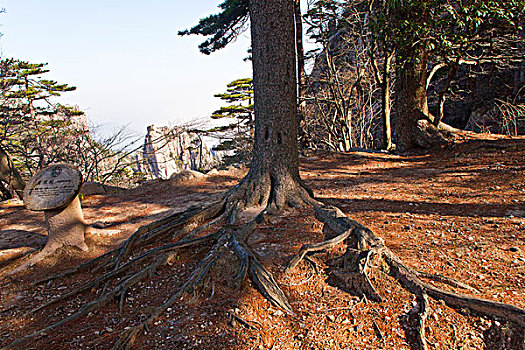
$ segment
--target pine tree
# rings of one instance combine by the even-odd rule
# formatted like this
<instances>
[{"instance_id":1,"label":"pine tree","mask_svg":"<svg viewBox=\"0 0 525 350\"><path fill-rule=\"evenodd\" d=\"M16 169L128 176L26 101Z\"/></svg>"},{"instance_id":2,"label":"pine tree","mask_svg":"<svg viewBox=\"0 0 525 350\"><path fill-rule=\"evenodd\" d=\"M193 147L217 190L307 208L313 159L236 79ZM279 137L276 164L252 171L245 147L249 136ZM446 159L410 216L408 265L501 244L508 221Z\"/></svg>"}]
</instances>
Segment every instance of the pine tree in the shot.
<instances>
[{"instance_id":1,"label":"pine tree","mask_svg":"<svg viewBox=\"0 0 525 350\"><path fill-rule=\"evenodd\" d=\"M66 106L54 101L61 93L73 91L77 88L64 84L60 84L56 81L40 78L49 71L43 63L33 63L12 59L2 59L0 63L0 142L6 152L15 158L14 164L24 173L32 174L35 170L60 157L60 152L67 151L63 142L59 142L58 138L66 136L75 137L77 133L86 133L86 129L72 127L71 118L84 113L75 107Z\"/></svg>"},{"instance_id":2,"label":"pine tree","mask_svg":"<svg viewBox=\"0 0 525 350\"><path fill-rule=\"evenodd\" d=\"M253 113L253 86L251 78L244 78L235 80L228 84L226 92L213 95L225 101L230 105L222 107L214 112L211 117L213 119L223 119L229 121L229 123L213 129L209 132L218 132L224 140L219 145L215 146L214 150L221 151L230 151L231 155L226 156L224 159L226 163L243 163L248 160L251 154L253 145L254 116Z\"/></svg>"},{"instance_id":3,"label":"pine tree","mask_svg":"<svg viewBox=\"0 0 525 350\"><path fill-rule=\"evenodd\" d=\"M222 12L201 19L197 25L188 30L179 31L179 35L183 36L188 35L195 35L212 36L199 45L200 52L208 55L224 47L237 38L239 34L245 30L248 19L248 0L226 0L218 6Z\"/></svg>"},{"instance_id":4,"label":"pine tree","mask_svg":"<svg viewBox=\"0 0 525 350\"><path fill-rule=\"evenodd\" d=\"M431 298L454 309L473 316L482 316L501 321L512 341L523 343L523 329L525 325L525 310L514 306L460 294L443 289L421 279L425 275L406 265L370 229L351 219L337 208L314 200L302 184L299 176L296 90L295 48L293 22L293 2L289 0L250 0L251 31L253 48L255 127L254 155L249 172L240 183L219 197L217 201L205 207L195 206L143 226L130 236L123 245L73 269L47 278L37 282L42 283L72 275L80 271L105 271L91 281L33 310L34 312L84 293L96 286L110 286L79 308L58 321L8 344L7 349L19 348L45 333L99 310L120 297L119 309L123 308L127 293L136 292L141 283L150 279L165 265L170 265L179 258L181 249L195 248L208 251L188 276L184 283L175 282L170 298L154 301L121 333L113 349L130 349L135 341L154 321L183 300L184 294L195 293L207 280L207 275L212 268L224 268L225 263L217 264L226 250L234 251L240 261L235 280L238 287L248 275L254 285L273 305L286 311L292 320L297 319L285 293L249 246L248 238L274 211L290 206L313 205L316 216L334 235L325 241L304 245L290 261L284 272L293 270L307 255L344 245L344 254L326 270L340 276L341 288L380 303L382 299L373 284L385 282L385 278L370 278L372 271L394 278L411 296L405 302L416 302L411 311L406 313L407 325L406 337L415 349L426 349L425 324ZM246 222L239 214L249 207L265 208L254 218ZM285 233L265 228L266 234L281 235ZM443 282L443 276L426 275ZM165 244L151 247L154 242ZM228 257L228 272L232 267ZM174 241L174 233L179 239Z\"/></svg>"}]
</instances>

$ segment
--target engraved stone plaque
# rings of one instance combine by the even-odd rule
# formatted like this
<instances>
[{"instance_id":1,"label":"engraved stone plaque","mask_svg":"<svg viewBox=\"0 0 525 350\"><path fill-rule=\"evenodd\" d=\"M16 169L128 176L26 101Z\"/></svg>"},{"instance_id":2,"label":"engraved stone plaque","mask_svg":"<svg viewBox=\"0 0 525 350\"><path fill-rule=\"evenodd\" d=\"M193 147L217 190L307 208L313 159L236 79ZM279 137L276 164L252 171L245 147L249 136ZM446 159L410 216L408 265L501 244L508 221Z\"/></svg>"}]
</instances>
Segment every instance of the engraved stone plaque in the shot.
<instances>
[{"instance_id":1,"label":"engraved stone plaque","mask_svg":"<svg viewBox=\"0 0 525 350\"><path fill-rule=\"evenodd\" d=\"M82 176L79 170L73 165L65 163L56 163L50 165L46 168L39 171L33 176L26 186L24 192L24 203L27 209L38 211L57 209L66 207L79 193L82 182Z\"/></svg>"}]
</instances>

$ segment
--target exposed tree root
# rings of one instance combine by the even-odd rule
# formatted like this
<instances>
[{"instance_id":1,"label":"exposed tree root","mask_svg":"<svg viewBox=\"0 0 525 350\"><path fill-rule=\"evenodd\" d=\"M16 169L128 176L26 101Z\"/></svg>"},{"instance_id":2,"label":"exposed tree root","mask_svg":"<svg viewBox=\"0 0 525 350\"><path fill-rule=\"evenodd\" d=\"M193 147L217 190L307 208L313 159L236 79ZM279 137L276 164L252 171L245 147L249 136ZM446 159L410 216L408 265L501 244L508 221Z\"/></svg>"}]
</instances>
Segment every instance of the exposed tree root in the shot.
<instances>
[{"instance_id":1,"label":"exposed tree root","mask_svg":"<svg viewBox=\"0 0 525 350\"><path fill-rule=\"evenodd\" d=\"M231 238L231 246L237 255L241 260L241 268L238 275L242 279L246 274L246 270L248 271L251 279L257 289L273 304L281 308L292 315L293 311L285 295L273 278L273 277L258 260L245 243L242 234L234 234Z\"/></svg>"},{"instance_id":2,"label":"exposed tree root","mask_svg":"<svg viewBox=\"0 0 525 350\"><path fill-rule=\"evenodd\" d=\"M206 236L192 239L187 239L152 249L144 253L120 266L118 269L115 269L76 289L44 304L28 312L31 314L57 303L57 302L68 299L85 291L97 287L108 280L121 274L145 260L163 252L172 252L184 248L205 243L206 242L217 238L220 232L215 232L214 234L210 234Z\"/></svg>"},{"instance_id":3,"label":"exposed tree root","mask_svg":"<svg viewBox=\"0 0 525 350\"><path fill-rule=\"evenodd\" d=\"M450 277L441 275L442 274L431 274L419 271L418 271L416 276L425 278L446 284L447 284L454 287L468 290L474 292L479 292L476 289L464 283Z\"/></svg>"},{"instance_id":4,"label":"exposed tree root","mask_svg":"<svg viewBox=\"0 0 525 350\"><path fill-rule=\"evenodd\" d=\"M470 132L455 128L445 123L441 122L437 125L433 116L422 115L422 119L418 120L415 128L417 145L424 148L428 148L448 146L459 140L459 141L464 140L468 137L464 136Z\"/></svg>"},{"instance_id":5,"label":"exposed tree root","mask_svg":"<svg viewBox=\"0 0 525 350\"><path fill-rule=\"evenodd\" d=\"M130 348L138 334L146 328L148 324L176 302L185 293L196 288L226 248L232 250L240 259L241 267L234 279L240 283L248 275L256 288L273 304L292 314L293 312L289 302L269 271L260 263L255 255L246 244L245 240L264 219L270 209L285 206L305 204L306 200L312 201L307 191L299 191L299 195L291 195L283 201L276 202L273 192L256 199L268 201L266 208L254 219L245 224L237 223L238 213L254 202L255 191L248 195L249 181L243 181L224 195L218 201L203 209L191 208L183 212L175 214L140 228L126 240L122 246L66 272L35 282L36 284L66 277L85 270L96 268L96 271L107 270L102 275L83 285L30 311L31 314L87 291L96 289L104 285L99 296L86 304L73 314L57 322L13 342L2 349L12 349L42 334L79 318L107 304L115 299L119 299L119 308L122 309L127 291L136 284L151 276L160 268L172 260L180 249L201 245L211 242L215 242L213 247L186 281L169 300L149 312L145 321L125 331L115 346L116 350ZM175 242L162 245L137 254L138 248L154 241L161 241L175 237L179 239ZM223 222L221 229L203 236L200 235L212 226ZM121 277L117 283L117 277Z\"/></svg>"},{"instance_id":6,"label":"exposed tree root","mask_svg":"<svg viewBox=\"0 0 525 350\"><path fill-rule=\"evenodd\" d=\"M204 278L206 274L227 247L232 249L241 260L241 266L236 278L238 281L242 281L248 273L256 288L272 303L290 313L294 313L286 297L271 275L258 260L244 242L247 237L264 218L265 213L263 212L253 220L243 225L237 227L232 225L225 227L219 235L218 241L187 280L168 301L152 310L149 314L146 320L122 333L117 343L115 344L114 349L129 349L134 342L138 334L144 330L147 326L164 312L171 306L178 301L183 294L195 288ZM229 214L235 216L236 209Z\"/></svg>"},{"instance_id":7,"label":"exposed tree root","mask_svg":"<svg viewBox=\"0 0 525 350\"><path fill-rule=\"evenodd\" d=\"M177 302L184 294L194 290L202 283L207 273L227 249L233 251L240 260L239 270L233 280L239 286L248 275L255 288L274 305L293 315L293 310L285 295L271 274L258 260L246 243L246 239L267 216L272 211L288 206L314 205L316 217L338 235L324 242L304 245L291 260L285 272L289 272L303 260L315 265L306 255L335 247L344 242L347 246L345 254L337 260L340 266L332 271L344 283L345 289L379 303L382 299L368 275L375 268L391 276L416 297L416 304L406 315L405 333L413 349L426 350L425 323L429 305L428 297L445 302L450 307L456 310L507 322L515 329L525 329L525 310L514 306L471 297L450 292L424 282L419 277L429 278L461 288L470 289L467 285L447 277L416 272L407 266L368 228L349 218L336 207L325 206L313 199L301 185L288 196L277 200L273 190L269 189L267 194L258 193L249 181L244 180L217 201L204 209L192 208L140 228L120 247L62 274L57 274L37 283L65 277L83 270L95 267L106 272L80 287L40 306L29 313L34 313L85 292L105 285L98 297L82 306L77 312L55 323L15 341L2 349L13 349L47 331L54 329L83 316L117 299L120 310L124 305L126 291L151 276L163 266L170 263L180 249L212 244L211 248L188 278L169 299L160 305L150 308L144 320L123 332L115 345L114 349L129 349L139 334L145 330L149 324ZM262 200L266 201L265 209L247 223L240 223L238 214L249 205L260 204ZM141 252L139 248L154 241L172 240L174 236L178 240ZM216 225L221 225L218 230L202 235Z\"/></svg>"},{"instance_id":8,"label":"exposed tree root","mask_svg":"<svg viewBox=\"0 0 525 350\"><path fill-rule=\"evenodd\" d=\"M140 244L148 244L154 239L160 239L168 237L175 231L182 229L186 225L192 225L199 222L205 221L220 215L225 205L225 201L223 197L220 200L202 209L196 207L192 207L182 212L176 213L164 218L141 227L128 238L123 245L89 261L62 273L49 276L43 279L33 282L33 286L44 283L57 279L60 279L88 269L94 268L93 273L112 265L116 271L122 261L129 253L133 247L140 246Z\"/></svg>"},{"instance_id":9,"label":"exposed tree root","mask_svg":"<svg viewBox=\"0 0 525 350\"><path fill-rule=\"evenodd\" d=\"M381 239L376 237L374 233L359 223L349 218L336 207L328 206L319 206L315 208L316 217L340 235L321 243L306 245L301 248L299 252L291 261L286 271L290 271L308 253L330 248L347 239L348 245L347 250L342 259L342 267L333 272L346 284L346 288L363 295L370 299L380 300L380 297L368 278L368 262L372 255L380 257L383 263L380 267L383 271L397 280L403 287L416 296L416 304L407 315L407 335L413 348L418 350L427 349L424 331L426 318L428 310L428 296L436 300L442 300L445 304L461 313L469 312L470 314L505 321L511 323L515 329L523 329L525 325L525 310L511 305L472 297L447 291L422 281L419 277L428 277L458 287L470 289L465 285L447 277L419 273L406 266L397 256L386 247Z\"/></svg>"},{"instance_id":10,"label":"exposed tree root","mask_svg":"<svg viewBox=\"0 0 525 350\"><path fill-rule=\"evenodd\" d=\"M404 325L406 337L414 350L427 350L427 343L425 333L425 325L429 307L428 297L424 292L416 296L416 302L414 306L405 316L406 319Z\"/></svg>"},{"instance_id":11,"label":"exposed tree root","mask_svg":"<svg viewBox=\"0 0 525 350\"><path fill-rule=\"evenodd\" d=\"M254 330L258 330L261 329L257 327L248 322L239 316L232 312L228 312L228 314L231 318L231 322L233 323L233 319L234 320L238 322L244 327L248 329Z\"/></svg>"},{"instance_id":12,"label":"exposed tree root","mask_svg":"<svg viewBox=\"0 0 525 350\"><path fill-rule=\"evenodd\" d=\"M285 273L288 273L298 265L298 263L309 253L329 249L341 243L352 234L352 230L346 230L341 234L333 238L323 242L312 244L307 244L302 246L298 254L293 258L285 269Z\"/></svg>"},{"instance_id":13,"label":"exposed tree root","mask_svg":"<svg viewBox=\"0 0 525 350\"><path fill-rule=\"evenodd\" d=\"M189 290L196 287L203 279L208 271L222 254L227 246L227 235L223 235L192 273L188 279L166 302L159 306L154 308L150 312L145 321L123 332L114 347L114 349L129 349L135 341L137 335L144 330L146 326L158 317L171 306L176 303L183 294Z\"/></svg>"}]
</instances>

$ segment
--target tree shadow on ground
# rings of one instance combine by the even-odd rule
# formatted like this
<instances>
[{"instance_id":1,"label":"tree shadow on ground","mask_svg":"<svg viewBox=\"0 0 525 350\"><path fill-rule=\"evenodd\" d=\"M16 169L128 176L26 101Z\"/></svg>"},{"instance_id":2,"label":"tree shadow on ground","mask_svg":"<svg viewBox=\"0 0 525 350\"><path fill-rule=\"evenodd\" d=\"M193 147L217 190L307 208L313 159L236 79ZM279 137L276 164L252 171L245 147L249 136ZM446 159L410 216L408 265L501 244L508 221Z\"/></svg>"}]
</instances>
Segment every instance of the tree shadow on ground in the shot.
<instances>
[{"instance_id":1,"label":"tree shadow on ground","mask_svg":"<svg viewBox=\"0 0 525 350\"><path fill-rule=\"evenodd\" d=\"M525 210L521 209L519 204L499 204L477 203L456 203L424 202L400 201L380 199L347 199L328 197L319 197L325 203L339 207L347 214L357 213L365 211L375 211L389 213L404 213L432 215L447 216L474 217L507 217L511 215L519 217L525 217Z\"/></svg>"},{"instance_id":2,"label":"tree shadow on ground","mask_svg":"<svg viewBox=\"0 0 525 350\"><path fill-rule=\"evenodd\" d=\"M11 262L42 248L47 241L47 236L34 232L16 229L0 230L0 267L6 266Z\"/></svg>"},{"instance_id":3,"label":"tree shadow on ground","mask_svg":"<svg viewBox=\"0 0 525 350\"><path fill-rule=\"evenodd\" d=\"M25 247L39 248L44 246L47 240L47 236L37 233L29 231L14 229L9 229L7 230L0 230L0 250L12 249L16 248Z\"/></svg>"}]
</instances>

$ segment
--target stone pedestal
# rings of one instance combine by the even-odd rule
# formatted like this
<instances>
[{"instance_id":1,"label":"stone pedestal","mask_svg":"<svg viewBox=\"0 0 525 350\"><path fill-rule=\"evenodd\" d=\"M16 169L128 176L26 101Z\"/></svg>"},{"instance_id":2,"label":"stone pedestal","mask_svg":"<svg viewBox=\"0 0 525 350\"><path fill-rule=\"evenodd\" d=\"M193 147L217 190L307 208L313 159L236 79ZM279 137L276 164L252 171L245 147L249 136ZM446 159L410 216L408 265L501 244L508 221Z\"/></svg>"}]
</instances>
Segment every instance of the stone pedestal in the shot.
<instances>
[{"instance_id":1,"label":"stone pedestal","mask_svg":"<svg viewBox=\"0 0 525 350\"><path fill-rule=\"evenodd\" d=\"M85 251L89 250L84 241L86 225L78 196L82 182L82 176L78 169L72 165L65 163L55 163L36 173L28 183L24 191L24 204L29 210L44 211L48 232L48 240L44 248L35 256L22 266L31 265L51 254L57 249L63 246L73 246Z\"/></svg>"},{"instance_id":2,"label":"stone pedestal","mask_svg":"<svg viewBox=\"0 0 525 350\"><path fill-rule=\"evenodd\" d=\"M48 230L48 241L41 253L47 250L49 254L61 246L75 246L87 252L88 248L84 242L84 237L86 225L78 196L75 196L69 205L65 209L45 210L45 219Z\"/></svg>"}]
</instances>

